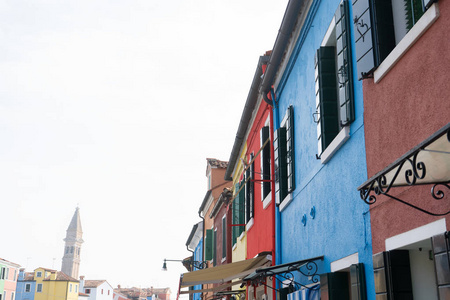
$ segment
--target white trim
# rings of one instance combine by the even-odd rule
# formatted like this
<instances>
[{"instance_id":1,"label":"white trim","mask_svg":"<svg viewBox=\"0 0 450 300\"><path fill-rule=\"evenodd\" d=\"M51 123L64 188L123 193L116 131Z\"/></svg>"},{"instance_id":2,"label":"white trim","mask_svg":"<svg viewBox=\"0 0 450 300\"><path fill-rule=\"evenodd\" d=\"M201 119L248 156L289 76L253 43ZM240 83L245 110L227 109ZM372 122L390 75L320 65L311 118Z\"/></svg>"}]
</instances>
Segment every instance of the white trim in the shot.
<instances>
[{"instance_id":1,"label":"white trim","mask_svg":"<svg viewBox=\"0 0 450 300\"><path fill-rule=\"evenodd\" d=\"M321 163L324 164L328 162L331 158L348 139L349 139L350 135L350 127L345 125L339 133L328 146L323 152L321 156Z\"/></svg>"},{"instance_id":2,"label":"white trim","mask_svg":"<svg viewBox=\"0 0 450 300\"><path fill-rule=\"evenodd\" d=\"M232 251L234 251L237 247L237 243L234 243L232 247Z\"/></svg>"},{"instance_id":3,"label":"white trim","mask_svg":"<svg viewBox=\"0 0 450 300\"><path fill-rule=\"evenodd\" d=\"M289 193L283 200L279 206L279 211L282 212L292 201L293 200L292 193Z\"/></svg>"},{"instance_id":4,"label":"white trim","mask_svg":"<svg viewBox=\"0 0 450 300\"><path fill-rule=\"evenodd\" d=\"M378 67L374 72L374 82L376 83L380 82L383 77L389 72L402 57L439 17L439 13L438 4L434 3L423 15L419 20L403 38L386 58Z\"/></svg>"},{"instance_id":5,"label":"white trim","mask_svg":"<svg viewBox=\"0 0 450 300\"><path fill-rule=\"evenodd\" d=\"M338 260L331 262L330 266L331 270L331 272L334 272L342 270L350 267L351 265L359 263L359 258L358 253L355 253L353 254Z\"/></svg>"},{"instance_id":6,"label":"white trim","mask_svg":"<svg viewBox=\"0 0 450 300\"><path fill-rule=\"evenodd\" d=\"M246 231L249 231L252 227L254 223L254 218L252 218L247 222L246 227Z\"/></svg>"},{"instance_id":7,"label":"white trim","mask_svg":"<svg viewBox=\"0 0 450 300\"><path fill-rule=\"evenodd\" d=\"M244 239L245 231L243 231L238 238L239 238L240 241L242 241L243 237Z\"/></svg>"},{"instance_id":8,"label":"white trim","mask_svg":"<svg viewBox=\"0 0 450 300\"><path fill-rule=\"evenodd\" d=\"M263 201L263 209L266 209L269 205L271 203L272 197L272 191L270 191L268 195L267 195Z\"/></svg>"},{"instance_id":9,"label":"white trim","mask_svg":"<svg viewBox=\"0 0 450 300\"><path fill-rule=\"evenodd\" d=\"M330 24L324 37L321 45L322 47L326 46L330 38L332 33L335 28L336 24L335 20L335 16L333 16L333 18Z\"/></svg>"},{"instance_id":10,"label":"white trim","mask_svg":"<svg viewBox=\"0 0 450 300\"><path fill-rule=\"evenodd\" d=\"M386 251L388 251L399 248L417 242L424 240L433 236L447 231L446 226L445 218L433 222L416 228L400 234L389 238L385 240L385 245Z\"/></svg>"},{"instance_id":11,"label":"white trim","mask_svg":"<svg viewBox=\"0 0 450 300\"><path fill-rule=\"evenodd\" d=\"M225 262L226 261L226 257L224 257L221 259L221 263Z\"/></svg>"}]
</instances>

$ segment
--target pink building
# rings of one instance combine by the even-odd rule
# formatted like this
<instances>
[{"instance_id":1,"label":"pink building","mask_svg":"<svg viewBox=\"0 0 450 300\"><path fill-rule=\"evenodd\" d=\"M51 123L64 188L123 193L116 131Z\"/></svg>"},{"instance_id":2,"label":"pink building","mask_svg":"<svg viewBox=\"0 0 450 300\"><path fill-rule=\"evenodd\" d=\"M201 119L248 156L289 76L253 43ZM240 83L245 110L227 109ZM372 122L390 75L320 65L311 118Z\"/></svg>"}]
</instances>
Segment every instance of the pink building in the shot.
<instances>
[{"instance_id":1,"label":"pink building","mask_svg":"<svg viewBox=\"0 0 450 300\"><path fill-rule=\"evenodd\" d=\"M0 300L14 300L15 296L17 281L20 265L6 260L1 258L0 259Z\"/></svg>"}]
</instances>

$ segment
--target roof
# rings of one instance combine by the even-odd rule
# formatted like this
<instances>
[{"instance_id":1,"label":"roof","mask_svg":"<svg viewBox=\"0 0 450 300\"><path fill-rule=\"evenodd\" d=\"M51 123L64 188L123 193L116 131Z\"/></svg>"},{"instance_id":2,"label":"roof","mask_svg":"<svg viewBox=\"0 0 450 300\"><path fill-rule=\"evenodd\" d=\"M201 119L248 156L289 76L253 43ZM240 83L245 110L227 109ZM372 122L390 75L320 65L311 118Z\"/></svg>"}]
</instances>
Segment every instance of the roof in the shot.
<instances>
[{"instance_id":1,"label":"roof","mask_svg":"<svg viewBox=\"0 0 450 300\"><path fill-rule=\"evenodd\" d=\"M35 271L38 269L42 269L46 271L52 272L56 272L57 270L47 268L39 267L40 268L36 268Z\"/></svg>"},{"instance_id":2,"label":"roof","mask_svg":"<svg viewBox=\"0 0 450 300\"><path fill-rule=\"evenodd\" d=\"M67 231L75 231L82 232L81 222L80 217L79 208L77 207L75 212L72 218L71 223L70 223L68 228Z\"/></svg>"},{"instance_id":3,"label":"roof","mask_svg":"<svg viewBox=\"0 0 450 300\"><path fill-rule=\"evenodd\" d=\"M26 272L24 273L24 277L23 281L33 281L34 279L34 272Z\"/></svg>"},{"instance_id":4,"label":"roof","mask_svg":"<svg viewBox=\"0 0 450 300\"><path fill-rule=\"evenodd\" d=\"M211 167L222 168L227 168L228 164L228 162L226 161L221 161L217 159L213 158L207 158L207 162Z\"/></svg>"},{"instance_id":5,"label":"roof","mask_svg":"<svg viewBox=\"0 0 450 300\"><path fill-rule=\"evenodd\" d=\"M0 263L5 263L12 266L19 268L20 266L20 265L9 261L2 258L0 258Z\"/></svg>"},{"instance_id":6,"label":"roof","mask_svg":"<svg viewBox=\"0 0 450 300\"><path fill-rule=\"evenodd\" d=\"M60 271L58 271L56 277L55 281L66 281L79 282L78 280L72 277L71 277ZM51 275L44 279L44 281L50 281Z\"/></svg>"},{"instance_id":7,"label":"roof","mask_svg":"<svg viewBox=\"0 0 450 300\"><path fill-rule=\"evenodd\" d=\"M99 286L105 282L107 281L105 280L85 280L84 285L85 288L94 288Z\"/></svg>"}]
</instances>

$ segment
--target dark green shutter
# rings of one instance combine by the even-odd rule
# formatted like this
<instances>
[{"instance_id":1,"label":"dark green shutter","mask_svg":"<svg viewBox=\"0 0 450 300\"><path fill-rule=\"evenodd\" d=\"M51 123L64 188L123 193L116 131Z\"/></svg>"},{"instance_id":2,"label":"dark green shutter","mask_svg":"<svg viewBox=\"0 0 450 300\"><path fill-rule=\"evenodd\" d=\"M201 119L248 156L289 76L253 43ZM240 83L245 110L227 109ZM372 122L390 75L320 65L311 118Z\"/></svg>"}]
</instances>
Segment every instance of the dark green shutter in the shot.
<instances>
[{"instance_id":1,"label":"dark green shutter","mask_svg":"<svg viewBox=\"0 0 450 300\"><path fill-rule=\"evenodd\" d=\"M364 269L364 264L363 263L359 263L350 266L350 290L351 300L366 300L367 298L366 285Z\"/></svg>"},{"instance_id":2,"label":"dark green shutter","mask_svg":"<svg viewBox=\"0 0 450 300\"><path fill-rule=\"evenodd\" d=\"M286 146L287 154L286 152L287 174L287 191L288 193L292 192L295 188L295 166L294 161L295 163L294 142L294 117L293 106L289 106L287 113L287 117L285 126L286 128Z\"/></svg>"},{"instance_id":3,"label":"dark green shutter","mask_svg":"<svg viewBox=\"0 0 450 300\"><path fill-rule=\"evenodd\" d=\"M383 0L353 0L353 21L355 37L355 49L357 64L358 79L360 80L367 77L386 57L392 50L395 46L395 40L391 1Z\"/></svg>"},{"instance_id":4,"label":"dark green shutter","mask_svg":"<svg viewBox=\"0 0 450 300\"><path fill-rule=\"evenodd\" d=\"M275 188L276 204L280 204L287 195L287 176L286 153L286 127L280 127L274 134L274 141L275 179Z\"/></svg>"},{"instance_id":5,"label":"dark green shutter","mask_svg":"<svg viewBox=\"0 0 450 300\"><path fill-rule=\"evenodd\" d=\"M321 298L319 299L336 300L345 299L349 299L349 294L348 273L346 272L335 272L331 273L320 274L320 292Z\"/></svg>"},{"instance_id":6,"label":"dark green shutter","mask_svg":"<svg viewBox=\"0 0 450 300\"><path fill-rule=\"evenodd\" d=\"M223 217L222 222L222 258L225 258L226 256L227 248L226 239L227 241L226 234L226 217Z\"/></svg>"},{"instance_id":7,"label":"dark green shutter","mask_svg":"<svg viewBox=\"0 0 450 300\"><path fill-rule=\"evenodd\" d=\"M246 222L247 224L250 220L250 219L254 217L254 180L253 182L254 176L254 162L252 162L248 167L246 171ZM255 155L251 154L250 155L250 161L252 161Z\"/></svg>"},{"instance_id":8,"label":"dark green shutter","mask_svg":"<svg viewBox=\"0 0 450 300\"><path fill-rule=\"evenodd\" d=\"M337 66L338 89L340 125L344 126L354 121L354 102L353 91L352 59L350 46L351 44L350 33L349 29L350 23L348 1L342 1L335 13L336 29L336 44Z\"/></svg>"},{"instance_id":9,"label":"dark green shutter","mask_svg":"<svg viewBox=\"0 0 450 300\"><path fill-rule=\"evenodd\" d=\"M212 259L213 255L212 256L213 246L213 231L212 229L208 229L206 230L205 247L205 260L209 261L210 260Z\"/></svg>"},{"instance_id":10,"label":"dark green shutter","mask_svg":"<svg viewBox=\"0 0 450 300\"><path fill-rule=\"evenodd\" d=\"M213 235L213 241L212 254L213 266L216 266L217 254L217 232L218 231L214 230Z\"/></svg>"},{"instance_id":11,"label":"dark green shutter","mask_svg":"<svg viewBox=\"0 0 450 300\"><path fill-rule=\"evenodd\" d=\"M268 142L263 148L261 153L262 157L261 174L262 180L270 180L270 142ZM264 144L269 138L269 128L270 127L266 126L261 128L261 145L265 145ZM263 194L261 198L262 202L269 193L270 193L271 187L271 183L267 181L268 182L264 181L263 183L262 181L262 186Z\"/></svg>"},{"instance_id":12,"label":"dark green shutter","mask_svg":"<svg viewBox=\"0 0 450 300\"><path fill-rule=\"evenodd\" d=\"M245 188L242 188L240 193L239 194L239 224L245 224ZM239 226L238 236L240 236L243 231L245 230L245 226ZM240 186L244 185L242 181Z\"/></svg>"},{"instance_id":13,"label":"dark green shutter","mask_svg":"<svg viewBox=\"0 0 450 300\"><path fill-rule=\"evenodd\" d=\"M317 111L319 115L319 119L317 124L318 128L317 132L318 136L319 150L319 156L324 151L338 133L339 131L338 113L337 106L337 92L335 58L335 47L320 47L317 51L315 58L316 74L316 99Z\"/></svg>"},{"instance_id":14,"label":"dark green shutter","mask_svg":"<svg viewBox=\"0 0 450 300\"><path fill-rule=\"evenodd\" d=\"M438 290L439 299L450 299L450 244L449 239L448 232L432 237L432 243L434 259L435 266L436 278Z\"/></svg>"},{"instance_id":15,"label":"dark green shutter","mask_svg":"<svg viewBox=\"0 0 450 300\"><path fill-rule=\"evenodd\" d=\"M409 254L409 250L394 250L387 252L383 252L373 255L375 287L376 297L382 299L412 299L412 286L410 265Z\"/></svg>"},{"instance_id":16,"label":"dark green shutter","mask_svg":"<svg viewBox=\"0 0 450 300\"><path fill-rule=\"evenodd\" d=\"M235 197L232 203L232 223L233 225L240 224L239 221L239 208L240 210L239 203L240 198L238 193L240 186L241 185L237 184L235 186ZM237 241L237 237L239 236L238 231L239 233L239 227L237 226L233 226L232 229L232 245L234 245Z\"/></svg>"}]
</instances>

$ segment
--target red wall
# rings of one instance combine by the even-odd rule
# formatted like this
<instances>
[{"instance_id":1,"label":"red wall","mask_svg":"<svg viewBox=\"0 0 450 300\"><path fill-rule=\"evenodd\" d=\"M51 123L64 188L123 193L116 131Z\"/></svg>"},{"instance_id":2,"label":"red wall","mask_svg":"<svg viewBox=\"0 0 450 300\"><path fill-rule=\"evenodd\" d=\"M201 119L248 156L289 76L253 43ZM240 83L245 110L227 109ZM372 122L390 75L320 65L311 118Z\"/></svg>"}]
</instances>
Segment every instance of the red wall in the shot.
<instances>
[{"instance_id":1,"label":"red wall","mask_svg":"<svg viewBox=\"0 0 450 300\"><path fill-rule=\"evenodd\" d=\"M440 16L436 21L393 68L379 83L375 84L371 78L363 81L365 137L368 174L369 178L384 168L431 135L450 121L450 38L448 32L450 25L450 1L439 1ZM372 205L370 211L374 254L385 250L385 239L442 218L443 217L432 217L379 195L376 204ZM430 193L430 186L418 187L397 188L392 193L402 199L412 200L416 204L432 211L445 211L450 209L448 201L444 202L432 200ZM447 217L447 229L450 224Z\"/></svg>"},{"instance_id":2,"label":"red wall","mask_svg":"<svg viewBox=\"0 0 450 300\"><path fill-rule=\"evenodd\" d=\"M257 181L254 183L255 189L254 221L253 225L247 233L247 258L252 258L262 251L273 251L274 223L274 198L266 209L263 209L263 203L261 197L261 183ZM250 153L254 153L255 157L261 147L260 142L260 131L269 116L271 109L264 101L262 101L249 133L247 140L247 159L250 160ZM255 179L260 180L261 160L259 153L254 162Z\"/></svg>"}]
</instances>

